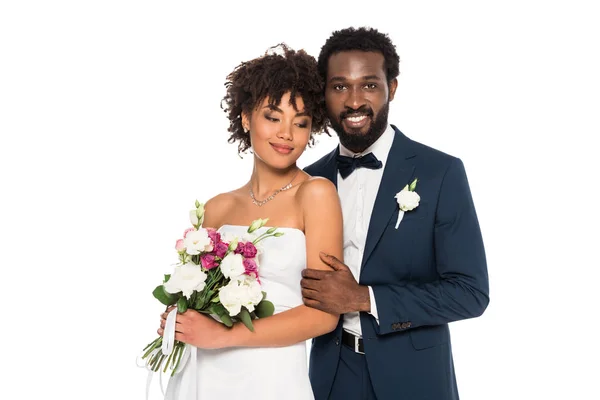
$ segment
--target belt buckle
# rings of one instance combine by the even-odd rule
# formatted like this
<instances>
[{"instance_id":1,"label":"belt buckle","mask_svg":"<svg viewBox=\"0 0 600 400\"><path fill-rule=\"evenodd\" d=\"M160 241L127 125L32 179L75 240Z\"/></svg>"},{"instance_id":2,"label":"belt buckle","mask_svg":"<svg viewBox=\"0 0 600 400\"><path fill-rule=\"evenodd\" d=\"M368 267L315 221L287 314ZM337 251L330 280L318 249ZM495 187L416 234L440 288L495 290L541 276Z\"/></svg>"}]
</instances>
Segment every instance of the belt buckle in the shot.
<instances>
[{"instance_id":1,"label":"belt buckle","mask_svg":"<svg viewBox=\"0 0 600 400\"><path fill-rule=\"evenodd\" d=\"M362 355L366 354L358 349L360 349L359 342L360 338L357 336L353 336L354 340L354 348L355 352L359 354L364 354Z\"/></svg>"}]
</instances>

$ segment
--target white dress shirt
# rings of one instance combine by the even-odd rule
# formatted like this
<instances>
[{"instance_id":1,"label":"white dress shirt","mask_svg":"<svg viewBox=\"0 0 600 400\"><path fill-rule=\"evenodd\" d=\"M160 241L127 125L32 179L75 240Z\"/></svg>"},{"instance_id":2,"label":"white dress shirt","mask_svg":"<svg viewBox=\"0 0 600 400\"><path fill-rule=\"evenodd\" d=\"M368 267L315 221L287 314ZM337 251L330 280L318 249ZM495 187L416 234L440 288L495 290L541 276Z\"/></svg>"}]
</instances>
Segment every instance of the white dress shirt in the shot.
<instances>
[{"instance_id":1,"label":"white dress shirt","mask_svg":"<svg viewBox=\"0 0 600 400\"><path fill-rule=\"evenodd\" d=\"M363 152L359 154L354 153L339 144L340 155L354 157L365 155L372 152L383 164L382 168L375 170L364 168L358 168L343 180L338 171L337 186L342 208L344 225L343 240L343 249L344 261L358 282L366 242L367 234L374 205L386 163L394 138L394 130L389 124L387 128L377 141ZM343 328L354 335L362 337L362 331L358 312L352 312L343 315ZM369 286L371 308L370 313L378 320L377 310L373 290Z\"/></svg>"}]
</instances>

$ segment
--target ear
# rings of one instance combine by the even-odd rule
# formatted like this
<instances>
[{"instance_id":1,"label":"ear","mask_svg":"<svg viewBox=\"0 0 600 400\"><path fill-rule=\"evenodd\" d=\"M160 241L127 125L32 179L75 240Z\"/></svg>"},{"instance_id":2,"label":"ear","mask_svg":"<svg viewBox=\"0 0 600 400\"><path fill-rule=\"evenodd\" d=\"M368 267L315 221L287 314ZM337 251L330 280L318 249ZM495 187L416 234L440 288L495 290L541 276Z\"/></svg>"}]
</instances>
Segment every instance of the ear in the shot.
<instances>
[{"instance_id":1,"label":"ear","mask_svg":"<svg viewBox=\"0 0 600 400\"><path fill-rule=\"evenodd\" d=\"M247 113L243 112L242 115L242 126L244 130L245 133L249 132L250 128L250 118Z\"/></svg>"},{"instance_id":2,"label":"ear","mask_svg":"<svg viewBox=\"0 0 600 400\"><path fill-rule=\"evenodd\" d=\"M389 82L388 87L389 85L389 100L387 101L392 101L394 98L395 94L398 84L398 82L396 78L393 79L393 80Z\"/></svg>"}]
</instances>

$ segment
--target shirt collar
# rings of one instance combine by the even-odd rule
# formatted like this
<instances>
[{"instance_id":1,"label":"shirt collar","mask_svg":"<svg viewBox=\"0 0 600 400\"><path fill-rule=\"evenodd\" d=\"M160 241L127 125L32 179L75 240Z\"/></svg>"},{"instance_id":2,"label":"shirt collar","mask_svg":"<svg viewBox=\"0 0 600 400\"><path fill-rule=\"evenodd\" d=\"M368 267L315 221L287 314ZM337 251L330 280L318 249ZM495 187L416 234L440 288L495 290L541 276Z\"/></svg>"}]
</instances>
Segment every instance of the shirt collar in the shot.
<instances>
[{"instance_id":1,"label":"shirt collar","mask_svg":"<svg viewBox=\"0 0 600 400\"><path fill-rule=\"evenodd\" d=\"M389 152L391 149L394 138L394 131L392 127L388 124L387 128L381 136L377 139L378 140L361 153L355 153L350 150L346 148L340 143L339 146L340 155L350 157L358 157L372 152L382 163L384 167L385 166Z\"/></svg>"}]
</instances>

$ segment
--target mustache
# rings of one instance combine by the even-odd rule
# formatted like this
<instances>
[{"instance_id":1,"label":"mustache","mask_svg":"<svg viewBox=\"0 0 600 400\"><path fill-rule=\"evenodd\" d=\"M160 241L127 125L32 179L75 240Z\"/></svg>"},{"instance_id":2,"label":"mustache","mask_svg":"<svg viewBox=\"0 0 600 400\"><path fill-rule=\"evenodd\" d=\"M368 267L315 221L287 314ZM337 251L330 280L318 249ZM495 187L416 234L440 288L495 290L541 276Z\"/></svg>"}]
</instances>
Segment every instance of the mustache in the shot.
<instances>
[{"instance_id":1,"label":"mustache","mask_svg":"<svg viewBox=\"0 0 600 400\"><path fill-rule=\"evenodd\" d=\"M365 106L361 106L360 108L355 110L350 108L347 109L341 113L340 114L340 120L346 118L355 114L365 115L369 117L373 117L373 110L369 107Z\"/></svg>"}]
</instances>

